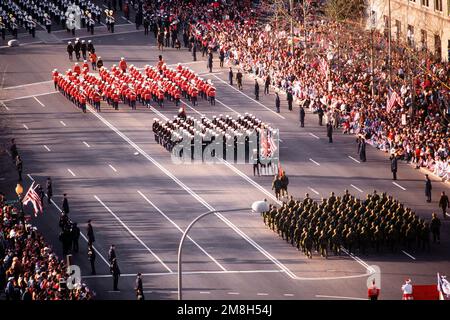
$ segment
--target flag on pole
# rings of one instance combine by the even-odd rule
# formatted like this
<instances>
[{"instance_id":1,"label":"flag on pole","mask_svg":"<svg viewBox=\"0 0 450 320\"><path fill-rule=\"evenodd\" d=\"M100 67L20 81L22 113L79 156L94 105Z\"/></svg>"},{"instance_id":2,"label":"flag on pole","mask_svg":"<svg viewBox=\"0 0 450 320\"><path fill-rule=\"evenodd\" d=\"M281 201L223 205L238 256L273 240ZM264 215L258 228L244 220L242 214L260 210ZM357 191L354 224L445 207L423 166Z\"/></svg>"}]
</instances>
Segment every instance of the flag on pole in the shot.
<instances>
[{"instance_id":1,"label":"flag on pole","mask_svg":"<svg viewBox=\"0 0 450 320\"><path fill-rule=\"evenodd\" d=\"M269 155L273 157L275 153L276 149L277 151L277 146L275 140L274 140L272 135L272 131L268 131L268 137L269 151Z\"/></svg>"},{"instance_id":2,"label":"flag on pole","mask_svg":"<svg viewBox=\"0 0 450 320\"><path fill-rule=\"evenodd\" d=\"M42 203L40 197L35 190L34 186L34 182L33 182L22 201L23 205L27 205L30 201L33 205L35 217L39 212L43 214L43 210Z\"/></svg>"},{"instance_id":3,"label":"flag on pole","mask_svg":"<svg viewBox=\"0 0 450 320\"><path fill-rule=\"evenodd\" d=\"M450 298L450 284L448 280L447 281L446 276L441 276L438 272L437 274L437 288L439 292L439 300L449 300Z\"/></svg>"},{"instance_id":4,"label":"flag on pole","mask_svg":"<svg viewBox=\"0 0 450 320\"><path fill-rule=\"evenodd\" d=\"M263 157L268 157L269 155L269 144L267 136L264 130L262 130L261 133L261 153Z\"/></svg>"},{"instance_id":5,"label":"flag on pole","mask_svg":"<svg viewBox=\"0 0 450 320\"><path fill-rule=\"evenodd\" d=\"M389 114L397 103L398 105L402 105L403 103L399 95L394 91L390 91L390 95L389 93L387 97L387 102L386 109Z\"/></svg>"}]
</instances>

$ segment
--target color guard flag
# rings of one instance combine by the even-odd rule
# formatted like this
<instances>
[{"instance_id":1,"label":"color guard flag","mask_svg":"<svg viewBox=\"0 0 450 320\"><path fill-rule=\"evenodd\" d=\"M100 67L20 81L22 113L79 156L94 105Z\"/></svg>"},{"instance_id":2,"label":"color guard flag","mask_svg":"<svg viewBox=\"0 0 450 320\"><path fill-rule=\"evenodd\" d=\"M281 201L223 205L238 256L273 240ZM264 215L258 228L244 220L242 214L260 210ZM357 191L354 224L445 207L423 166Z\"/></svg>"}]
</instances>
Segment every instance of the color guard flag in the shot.
<instances>
[{"instance_id":1,"label":"color guard flag","mask_svg":"<svg viewBox=\"0 0 450 320\"><path fill-rule=\"evenodd\" d=\"M40 197L37 193L33 187L34 187L34 182L33 182L22 201L23 205L27 205L30 201L33 205L35 217L39 212L43 213L43 209L42 204Z\"/></svg>"},{"instance_id":2,"label":"color guard flag","mask_svg":"<svg viewBox=\"0 0 450 320\"><path fill-rule=\"evenodd\" d=\"M437 288L439 292L439 300L449 300L450 298L450 284L448 280L447 281L446 276L441 276L438 272L437 275L437 279L438 285L437 283Z\"/></svg>"}]
</instances>

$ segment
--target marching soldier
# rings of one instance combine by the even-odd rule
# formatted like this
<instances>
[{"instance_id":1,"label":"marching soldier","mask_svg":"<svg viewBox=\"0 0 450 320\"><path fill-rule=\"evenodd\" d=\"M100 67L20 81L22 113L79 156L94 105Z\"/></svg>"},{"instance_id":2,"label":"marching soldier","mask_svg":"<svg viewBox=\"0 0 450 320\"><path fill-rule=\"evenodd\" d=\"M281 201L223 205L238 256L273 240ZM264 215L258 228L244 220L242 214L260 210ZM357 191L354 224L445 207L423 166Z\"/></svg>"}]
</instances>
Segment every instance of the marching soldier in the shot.
<instances>
[{"instance_id":1,"label":"marching soldier","mask_svg":"<svg viewBox=\"0 0 450 320\"><path fill-rule=\"evenodd\" d=\"M94 21L93 15L89 13L88 16L88 24L87 22L88 28L88 32L90 31L92 36L93 34L94 36L95 19Z\"/></svg>"},{"instance_id":2,"label":"marching soldier","mask_svg":"<svg viewBox=\"0 0 450 320\"><path fill-rule=\"evenodd\" d=\"M3 19L4 18L0 17L0 31L2 39L5 40L6 34L6 26L4 22L3 23Z\"/></svg>"},{"instance_id":3,"label":"marching soldier","mask_svg":"<svg viewBox=\"0 0 450 320\"><path fill-rule=\"evenodd\" d=\"M51 33L52 20L51 19L46 12L44 15L45 21L45 25L48 33Z\"/></svg>"},{"instance_id":4,"label":"marching soldier","mask_svg":"<svg viewBox=\"0 0 450 320\"><path fill-rule=\"evenodd\" d=\"M88 40L87 49L88 52L91 53L95 53L95 49L93 44L92 41L93 40Z\"/></svg>"},{"instance_id":5,"label":"marching soldier","mask_svg":"<svg viewBox=\"0 0 450 320\"><path fill-rule=\"evenodd\" d=\"M87 58L87 46L84 39L83 41L82 39L81 44L81 46L80 47L83 59L84 60L88 59Z\"/></svg>"},{"instance_id":6,"label":"marching soldier","mask_svg":"<svg viewBox=\"0 0 450 320\"><path fill-rule=\"evenodd\" d=\"M76 38L74 46L74 50L77 61L79 61L81 56L80 54L81 48L81 43L79 42L79 38Z\"/></svg>"}]
</instances>

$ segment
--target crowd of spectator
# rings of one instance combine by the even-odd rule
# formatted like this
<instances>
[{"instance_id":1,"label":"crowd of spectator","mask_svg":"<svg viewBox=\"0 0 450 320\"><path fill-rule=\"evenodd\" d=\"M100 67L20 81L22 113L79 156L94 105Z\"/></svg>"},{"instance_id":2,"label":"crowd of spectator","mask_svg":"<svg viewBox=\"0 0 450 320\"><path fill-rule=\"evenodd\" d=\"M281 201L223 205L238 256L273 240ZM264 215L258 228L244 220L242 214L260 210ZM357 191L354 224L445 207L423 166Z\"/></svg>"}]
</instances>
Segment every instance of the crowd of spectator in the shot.
<instances>
[{"instance_id":1,"label":"crowd of spectator","mask_svg":"<svg viewBox=\"0 0 450 320\"><path fill-rule=\"evenodd\" d=\"M66 274L67 266L66 262L59 259L51 247L45 240L42 234L28 221L19 208L7 203L5 196L0 193L0 292L4 292L7 300L91 300L95 294L84 284L75 284L74 289L69 289L67 285L68 275Z\"/></svg>"},{"instance_id":2,"label":"crowd of spectator","mask_svg":"<svg viewBox=\"0 0 450 320\"><path fill-rule=\"evenodd\" d=\"M190 24L191 33L201 45L216 48L225 58L225 63L267 80L278 89L291 92L302 104L314 111L323 108L327 122L332 121L336 127L341 127L344 133L365 135L367 142L384 151L394 153L403 160L414 163L417 168L425 167L444 179L449 180L450 135L446 118L449 100L448 82L450 74L450 65L434 60L428 52L415 50L397 42L393 43L390 73L387 60L387 39L384 33L372 32L376 55L373 71L373 83L371 77L371 43L366 36L371 32L364 31L362 26L356 27L358 32L349 32L349 25L337 24L317 15L309 27L306 41L298 33L294 39L294 49L292 53L290 33L270 24L262 25L257 20L258 15L249 7L230 17L229 7L223 7L221 14L200 16ZM392 109L385 106L394 93L399 97Z\"/></svg>"}]
</instances>

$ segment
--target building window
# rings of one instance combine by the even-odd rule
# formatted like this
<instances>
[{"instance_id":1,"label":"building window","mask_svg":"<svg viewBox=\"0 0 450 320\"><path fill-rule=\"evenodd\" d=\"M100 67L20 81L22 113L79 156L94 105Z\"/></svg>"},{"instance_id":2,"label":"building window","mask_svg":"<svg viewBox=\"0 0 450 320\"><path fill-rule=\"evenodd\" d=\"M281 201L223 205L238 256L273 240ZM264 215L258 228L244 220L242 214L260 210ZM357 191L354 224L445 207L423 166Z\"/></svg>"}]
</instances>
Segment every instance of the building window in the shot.
<instances>
[{"instance_id":1,"label":"building window","mask_svg":"<svg viewBox=\"0 0 450 320\"><path fill-rule=\"evenodd\" d=\"M429 7L429 0L421 0L422 7L423 6Z\"/></svg>"},{"instance_id":2,"label":"building window","mask_svg":"<svg viewBox=\"0 0 450 320\"><path fill-rule=\"evenodd\" d=\"M399 40L400 40L401 36L401 22L398 20L395 21L396 31L396 39Z\"/></svg>"},{"instance_id":3,"label":"building window","mask_svg":"<svg viewBox=\"0 0 450 320\"><path fill-rule=\"evenodd\" d=\"M441 61L442 58L441 53L441 40L439 35L435 35L434 38L434 42L435 42L434 46L435 52L435 56L438 61Z\"/></svg>"},{"instance_id":4,"label":"building window","mask_svg":"<svg viewBox=\"0 0 450 320\"><path fill-rule=\"evenodd\" d=\"M408 25L407 32L407 41L409 46L412 47L414 46L414 27L410 25Z\"/></svg>"},{"instance_id":5,"label":"building window","mask_svg":"<svg viewBox=\"0 0 450 320\"><path fill-rule=\"evenodd\" d=\"M425 51L427 48L427 34L426 30L421 30L421 50Z\"/></svg>"},{"instance_id":6,"label":"building window","mask_svg":"<svg viewBox=\"0 0 450 320\"><path fill-rule=\"evenodd\" d=\"M435 10L438 11L442 12L442 0L434 0L434 2Z\"/></svg>"}]
</instances>

